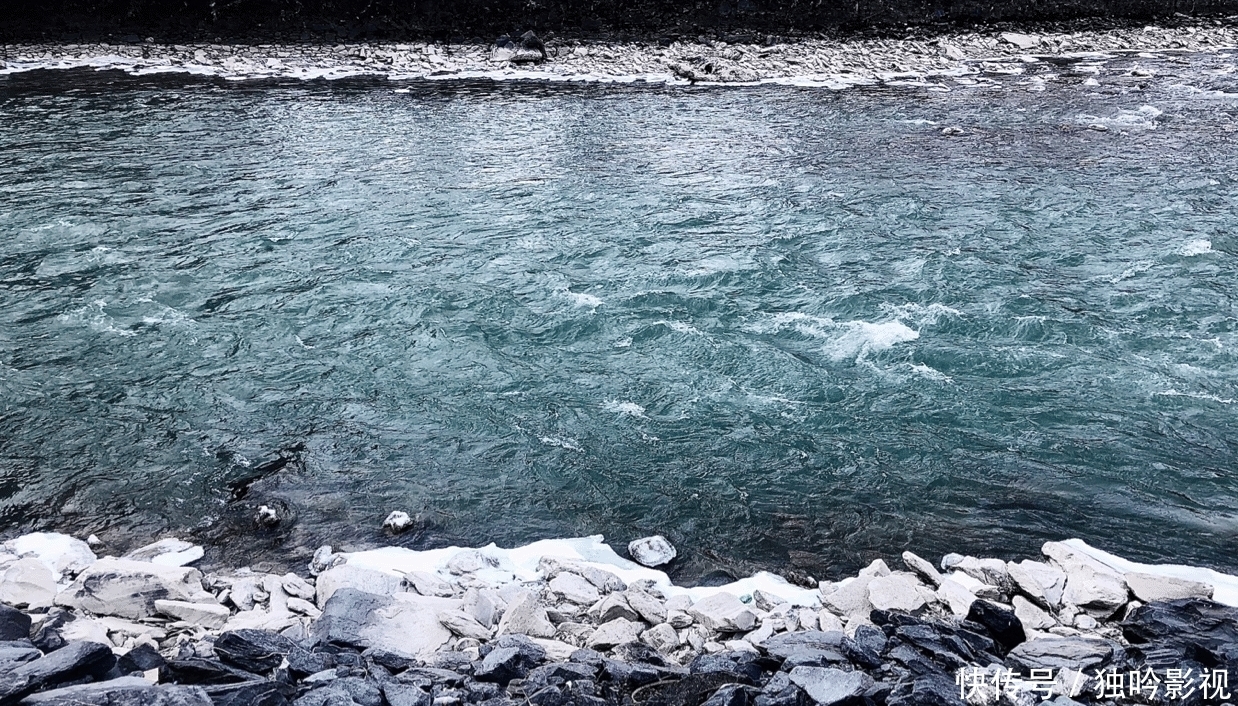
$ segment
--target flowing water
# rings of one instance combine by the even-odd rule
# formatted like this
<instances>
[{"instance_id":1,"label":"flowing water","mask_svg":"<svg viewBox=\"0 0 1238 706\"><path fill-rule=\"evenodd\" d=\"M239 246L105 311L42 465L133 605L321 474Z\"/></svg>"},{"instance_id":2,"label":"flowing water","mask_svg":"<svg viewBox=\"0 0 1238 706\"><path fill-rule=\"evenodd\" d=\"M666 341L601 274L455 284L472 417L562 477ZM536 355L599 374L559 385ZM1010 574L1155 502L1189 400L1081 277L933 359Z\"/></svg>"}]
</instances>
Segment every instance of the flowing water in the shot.
<instances>
[{"instance_id":1,"label":"flowing water","mask_svg":"<svg viewBox=\"0 0 1238 706\"><path fill-rule=\"evenodd\" d=\"M785 566L823 578L900 551L1033 555L1042 541L1074 536L1133 557L1238 568L1238 424L1238 83L1217 58L1193 75L1084 87L1080 79L943 93L919 89L725 88L453 82L228 83L205 79L44 72L0 78L0 528L92 531L117 544L166 532L192 533L221 553L371 543L500 542L601 533L617 543L658 531L682 548L687 573ZM388 540L377 526L392 508L421 514L421 530ZM250 517L258 503L276 504L287 517L278 530L256 530Z\"/></svg>"}]
</instances>

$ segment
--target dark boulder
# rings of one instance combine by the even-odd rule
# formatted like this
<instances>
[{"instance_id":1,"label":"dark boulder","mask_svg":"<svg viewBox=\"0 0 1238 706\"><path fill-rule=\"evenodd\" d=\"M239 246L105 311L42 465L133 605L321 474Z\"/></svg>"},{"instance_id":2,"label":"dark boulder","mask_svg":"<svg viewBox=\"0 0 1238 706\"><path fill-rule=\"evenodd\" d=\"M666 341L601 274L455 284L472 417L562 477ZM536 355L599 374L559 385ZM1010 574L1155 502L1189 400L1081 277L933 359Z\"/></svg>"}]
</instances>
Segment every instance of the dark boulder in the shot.
<instances>
[{"instance_id":1,"label":"dark boulder","mask_svg":"<svg viewBox=\"0 0 1238 706\"><path fill-rule=\"evenodd\" d=\"M225 663L255 674L264 674L278 667L287 655L297 649L297 645L290 639L274 632L252 629L223 632L215 641L214 650L219 659Z\"/></svg>"},{"instance_id":2,"label":"dark boulder","mask_svg":"<svg viewBox=\"0 0 1238 706\"><path fill-rule=\"evenodd\" d=\"M4 673L20 664L42 658L42 653L32 645L29 640L17 640L0 642L0 673Z\"/></svg>"},{"instance_id":3,"label":"dark boulder","mask_svg":"<svg viewBox=\"0 0 1238 706\"><path fill-rule=\"evenodd\" d=\"M136 677L124 677L102 682L82 684L44 691L28 697L21 703L28 706L213 706L210 697L199 687L184 686L152 685L144 679Z\"/></svg>"},{"instance_id":4,"label":"dark boulder","mask_svg":"<svg viewBox=\"0 0 1238 706\"><path fill-rule=\"evenodd\" d=\"M288 672L297 678L302 678L337 666L335 656L329 653L319 652L311 652L298 647L289 652L286 656L288 663ZM377 663L386 666L382 661Z\"/></svg>"},{"instance_id":5,"label":"dark boulder","mask_svg":"<svg viewBox=\"0 0 1238 706\"><path fill-rule=\"evenodd\" d=\"M81 641L68 643L60 649L35 660L23 663L0 676L0 704L13 703L28 694L62 685L100 680L106 677L115 667L116 659L109 647L98 643Z\"/></svg>"},{"instance_id":6,"label":"dark boulder","mask_svg":"<svg viewBox=\"0 0 1238 706\"><path fill-rule=\"evenodd\" d=\"M886 706L967 706L960 697L958 688L950 677L944 674L931 674L919 676L907 681L900 682L894 686L886 700Z\"/></svg>"},{"instance_id":7,"label":"dark boulder","mask_svg":"<svg viewBox=\"0 0 1238 706\"><path fill-rule=\"evenodd\" d=\"M646 685L661 680L663 673L660 668L650 665L634 664L606 658L601 665L601 680L608 682L615 689L621 692L629 692Z\"/></svg>"},{"instance_id":8,"label":"dark boulder","mask_svg":"<svg viewBox=\"0 0 1238 706\"><path fill-rule=\"evenodd\" d=\"M1023 625L1013 612L984 600L976 600L971 605L967 618L983 626L992 637L997 644L1001 645L1004 651L1008 651L1024 641L1026 637Z\"/></svg>"},{"instance_id":9,"label":"dark boulder","mask_svg":"<svg viewBox=\"0 0 1238 706\"><path fill-rule=\"evenodd\" d=\"M722 686L736 683L736 678L732 675L720 672L691 674L679 679L660 680L637 689L632 695L632 701L647 706L694 706L706 700Z\"/></svg>"},{"instance_id":10,"label":"dark boulder","mask_svg":"<svg viewBox=\"0 0 1238 706\"><path fill-rule=\"evenodd\" d=\"M718 689L707 699L700 706L754 706L760 690L750 686L735 683L724 685Z\"/></svg>"},{"instance_id":11,"label":"dark boulder","mask_svg":"<svg viewBox=\"0 0 1238 706\"><path fill-rule=\"evenodd\" d=\"M780 672L774 675L764 686L755 699L756 706L807 706L812 703L805 692L792 682L788 674Z\"/></svg>"},{"instance_id":12,"label":"dark boulder","mask_svg":"<svg viewBox=\"0 0 1238 706\"><path fill-rule=\"evenodd\" d=\"M289 702L289 697L296 697L296 688L279 682L264 680L255 680L236 684L214 685L203 687L215 706L286 706Z\"/></svg>"},{"instance_id":13,"label":"dark boulder","mask_svg":"<svg viewBox=\"0 0 1238 706\"><path fill-rule=\"evenodd\" d=\"M537 665L537 660L533 659L518 646L511 646L493 649L474 670L475 678L482 681L487 681L505 684L514 679L522 678Z\"/></svg>"},{"instance_id":14,"label":"dark boulder","mask_svg":"<svg viewBox=\"0 0 1238 706\"><path fill-rule=\"evenodd\" d=\"M434 702L431 690L423 689L419 686L392 681L382 683L381 689L387 702L391 706L430 706Z\"/></svg>"},{"instance_id":15,"label":"dark boulder","mask_svg":"<svg viewBox=\"0 0 1238 706\"><path fill-rule=\"evenodd\" d=\"M756 685L760 683L764 671L777 671L777 662L768 663L754 653L742 652L722 652L714 654L702 654L693 659L689 666L689 670L692 674L721 673L729 675L737 682L749 685Z\"/></svg>"},{"instance_id":16,"label":"dark boulder","mask_svg":"<svg viewBox=\"0 0 1238 706\"><path fill-rule=\"evenodd\" d=\"M591 681L595 679L598 671L597 667L590 665L569 662L565 663L554 663L538 667L529 672L524 679L525 688L527 692L551 685L560 686L564 684L587 680Z\"/></svg>"},{"instance_id":17,"label":"dark boulder","mask_svg":"<svg viewBox=\"0 0 1238 706\"><path fill-rule=\"evenodd\" d=\"M123 674L127 675L137 672L144 672L148 670L161 668L166 662L163 656L154 648L147 644L142 644L135 647L117 660L117 669Z\"/></svg>"},{"instance_id":18,"label":"dark boulder","mask_svg":"<svg viewBox=\"0 0 1238 706\"><path fill-rule=\"evenodd\" d=\"M240 683L254 680L253 674L217 661L200 657L190 657L192 658L168 660L160 669L160 681L172 683L206 685Z\"/></svg>"},{"instance_id":19,"label":"dark boulder","mask_svg":"<svg viewBox=\"0 0 1238 706\"><path fill-rule=\"evenodd\" d=\"M1149 603L1132 611L1121 624L1124 636L1131 644L1161 643L1183 648L1196 648L1212 652L1224 645L1238 644L1238 608L1228 607L1205 599L1183 599L1173 601Z\"/></svg>"},{"instance_id":20,"label":"dark boulder","mask_svg":"<svg viewBox=\"0 0 1238 706\"><path fill-rule=\"evenodd\" d=\"M29 639L32 619L21 611L5 605L0 605L0 640L6 641Z\"/></svg>"}]
</instances>

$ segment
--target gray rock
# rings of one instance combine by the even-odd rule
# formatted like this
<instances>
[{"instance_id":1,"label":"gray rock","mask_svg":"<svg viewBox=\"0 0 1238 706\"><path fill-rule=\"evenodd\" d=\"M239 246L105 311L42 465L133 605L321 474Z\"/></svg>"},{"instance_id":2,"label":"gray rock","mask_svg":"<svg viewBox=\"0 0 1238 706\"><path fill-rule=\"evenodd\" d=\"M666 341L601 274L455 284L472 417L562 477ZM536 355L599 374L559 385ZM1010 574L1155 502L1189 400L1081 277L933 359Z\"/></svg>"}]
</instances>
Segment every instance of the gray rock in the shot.
<instances>
[{"instance_id":1,"label":"gray rock","mask_svg":"<svg viewBox=\"0 0 1238 706\"><path fill-rule=\"evenodd\" d=\"M618 645L638 640L640 636L642 624L621 618L616 618L599 626L587 640L586 645L589 649L606 650Z\"/></svg>"},{"instance_id":2,"label":"gray rock","mask_svg":"<svg viewBox=\"0 0 1238 706\"><path fill-rule=\"evenodd\" d=\"M0 575L0 603L36 610L48 607L53 604L58 588L52 571L44 562L32 557L28 557L19 560L10 565Z\"/></svg>"},{"instance_id":3,"label":"gray rock","mask_svg":"<svg viewBox=\"0 0 1238 706\"><path fill-rule=\"evenodd\" d=\"M912 574L905 573L893 573L888 576L874 578L868 585L868 600L875 609L910 612L922 608L926 602L925 592L931 595Z\"/></svg>"},{"instance_id":4,"label":"gray rock","mask_svg":"<svg viewBox=\"0 0 1238 706\"><path fill-rule=\"evenodd\" d=\"M190 602L214 602L214 596L202 589L202 575L198 570L186 567L176 567L107 557L92 564L80 574L74 582L56 597L55 604L101 615L112 615L136 619L152 617L156 613L155 600L174 600Z\"/></svg>"},{"instance_id":5,"label":"gray rock","mask_svg":"<svg viewBox=\"0 0 1238 706\"><path fill-rule=\"evenodd\" d=\"M830 668L800 666L790 670L789 677L791 681L802 689L820 706L831 706L850 702L860 698L874 683L873 679L863 672L855 671L846 671Z\"/></svg>"},{"instance_id":6,"label":"gray rock","mask_svg":"<svg viewBox=\"0 0 1238 706\"><path fill-rule=\"evenodd\" d=\"M1017 588L1037 604L1044 608L1053 608L1061 605L1067 575L1060 569L1045 563L1026 560L1018 563L1013 562L1007 563L1007 570Z\"/></svg>"},{"instance_id":7,"label":"gray rock","mask_svg":"<svg viewBox=\"0 0 1238 706\"><path fill-rule=\"evenodd\" d=\"M654 649L664 654L668 654L681 645L677 632L667 623L660 623L640 634L640 640Z\"/></svg>"},{"instance_id":8,"label":"gray rock","mask_svg":"<svg viewBox=\"0 0 1238 706\"><path fill-rule=\"evenodd\" d=\"M601 624L619 618L623 618L630 621L640 620L639 614L632 609L624 595L616 592L605 597L587 611L589 616L594 622Z\"/></svg>"},{"instance_id":9,"label":"gray rock","mask_svg":"<svg viewBox=\"0 0 1238 706\"><path fill-rule=\"evenodd\" d=\"M1066 603L1077 606L1094 617L1108 618L1126 603L1129 597L1128 590L1122 575L1098 561L1059 542L1046 542L1041 551L1063 570L1067 577L1062 599Z\"/></svg>"},{"instance_id":10,"label":"gray rock","mask_svg":"<svg viewBox=\"0 0 1238 706\"><path fill-rule=\"evenodd\" d=\"M483 626L488 628L493 627L496 615L496 606L487 596L476 588L470 588L465 593L462 600L461 610L467 613Z\"/></svg>"},{"instance_id":11,"label":"gray rock","mask_svg":"<svg viewBox=\"0 0 1238 706\"><path fill-rule=\"evenodd\" d=\"M1056 626L1057 622L1051 615L1021 595L1015 595L1012 600L1015 614L1027 629L1044 630Z\"/></svg>"},{"instance_id":12,"label":"gray rock","mask_svg":"<svg viewBox=\"0 0 1238 706\"><path fill-rule=\"evenodd\" d=\"M581 576L570 572L561 572L549 581L549 589L569 601L580 605L593 605L600 599L600 595L596 587Z\"/></svg>"},{"instance_id":13,"label":"gray rock","mask_svg":"<svg viewBox=\"0 0 1238 706\"><path fill-rule=\"evenodd\" d=\"M916 574L931 586L935 588L939 586L943 577L930 562L909 551L905 551L902 555L902 560L909 570Z\"/></svg>"},{"instance_id":14,"label":"gray rock","mask_svg":"<svg viewBox=\"0 0 1238 706\"><path fill-rule=\"evenodd\" d=\"M458 609L461 604L460 600L422 596L407 593L385 596L367 593L350 588L342 588L334 593L323 607L323 613L311 627L311 636L317 641L343 644L389 652L400 657L417 659L431 655L451 639L452 633L442 626L435 615L441 611Z\"/></svg>"},{"instance_id":15,"label":"gray rock","mask_svg":"<svg viewBox=\"0 0 1238 706\"><path fill-rule=\"evenodd\" d=\"M116 659L109 646L93 642L70 642L57 650L35 660L23 663L0 676L0 703L8 704L16 701L26 694L68 684L99 679L108 674L116 664Z\"/></svg>"},{"instance_id":16,"label":"gray rock","mask_svg":"<svg viewBox=\"0 0 1238 706\"><path fill-rule=\"evenodd\" d=\"M628 605L646 622L653 624L664 622L667 618L667 612L663 601L645 591L633 586L624 593Z\"/></svg>"},{"instance_id":17,"label":"gray rock","mask_svg":"<svg viewBox=\"0 0 1238 706\"><path fill-rule=\"evenodd\" d=\"M728 593L718 593L695 602L689 611L700 625L714 632L745 632L752 629L756 622L756 615L736 597Z\"/></svg>"},{"instance_id":18,"label":"gray rock","mask_svg":"<svg viewBox=\"0 0 1238 706\"><path fill-rule=\"evenodd\" d=\"M1144 602L1163 601L1193 598L1211 599L1215 589L1210 585L1200 582L1189 580L1137 572L1129 572L1124 575L1124 580L1136 598Z\"/></svg>"},{"instance_id":19,"label":"gray rock","mask_svg":"<svg viewBox=\"0 0 1238 706\"><path fill-rule=\"evenodd\" d=\"M290 596L311 601L316 600L316 588L294 573L287 573L282 578L282 589Z\"/></svg>"},{"instance_id":20,"label":"gray rock","mask_svg":"<svg viewBox=\"0 0 1238 706\"><path fill-rule=\"evenodd\" d=\"M998 588L1004 593L1009 593L1013 589L1014 583L1010 576L1005 562L998 559L979 559L974 557L966 556L956 562L951 568L957 571L961 571L984 583Z\"/></svg>"},{"instance_id":21,"label":"gray rock","mask_svg":"<svg viewBox=\"0 0 1238 706\"><path fill-rule=\"evenodd\" d=\"M548 638L555 637L556 629L549 619L546 609L533 593L527 593L508 607L499 623L497 632L501 635L512 634L525 635L531 637Z\"/></svg>"},{"instance_id":22,"label":"gray rock","mask_svg":"<svg viewBox=\"0 0 1238 706\"><path fill-rule=\"evenodd\" d=\"M628 552L637 563L649 567L655 567L670 563L677 555L677 551L671 543L660 534L631 541L628 546Z\"/></svg>"},{"instance_id":23,"label":"gray rock","mask_svg":"<svg viewBox=\"0 0 1238 706\"><path fill-rule=\"evenodd\" d=\"M551 579L560 573L566 571L582 576L596 587L603 593L626 590L627 586L619 577L612 573L581 562L557 559L549 557L543 557L539 562L538 568L547 579Z\"/></svg>"},{"instance_id":24,"label":"gray rock","mask_svg":"<svg viewBox=\"0 0 1238 706\"><path fill-rule=\"evenodd\" d=\"M374 569L343 563L319 573L316 582L316 600L319 608L323 608L334 593L343 588L350 588L367 593L391 596L404 590L404 580L398 576Z\"/></svg>"},{"instance_id":25,"label":"gray rock","mask_svg":"<svg viewBox=\"0 0 1238 706\"><path fill-rule=\"evenodd\" d=\"M489 640L491 636L491 630L484 626L471 615L463 610L449 610L438 613L438 618L441 624L455 635L482 640Z\"/></svg>"},{"instance_id":26,"label":"gray rock","mask_svg":"<svg viewBox=\"0 0 1238 706\"><path fill-rule=\"evenodd\" d=\"M229 609L224 606L214 602L192 602L168 600L156 600L154 606L157 613L211 629L219 629L223 627L231 615Z\"/></svg>"},{"instance_id":27,"label":"gray rock","mask_svg":"<svg viewBox=\"0 0 1238 706\"><path fill-rule=\"evenodd\" d=\"M213 702L206 692L198 686L154 685L140 677L122 677L107 681L64 687L30 695L20 702L25 706L212 706Z\"/></svg>"},{"instance_id":28,"label":"gray rock","mask_svg":"<svg viewBox=\"0 0 1238 706\"><path fill-rule=\"evenodd\" d=\"M424 596L439 597L450 597L455 594L455 590L451 583L446 581L434 573L422 571L414 571L406 573L406 579L418 593Z\"/></svg>"},{"instance_id":29,"label":"gray rock","mask_svg":"<svg viewBox=\"0 0 1238 706\"><path fill-rule=\"evenodd\" d=\"M339 554L333 553L331 545L323 545L316 550L313 555L308 567L312 575L316 576L334 567L346 562L347 558Z\"/></svg>"},{"instance_id":30,"label":"gray rock","mask_svg":"<svg viewBox=\"0 0 1238 706\"><path fill-rule=\"evenodd\" d=\"M1008 662L1026 671L1035 668L1050 668L1056 671L1064 668L1087 673L1093 669L1106 663L1113 655L1113 648L1108 642L1073 637L1071 638L1044 638L1022 642L1007 654Z\"/></svg>"}]
</instances>

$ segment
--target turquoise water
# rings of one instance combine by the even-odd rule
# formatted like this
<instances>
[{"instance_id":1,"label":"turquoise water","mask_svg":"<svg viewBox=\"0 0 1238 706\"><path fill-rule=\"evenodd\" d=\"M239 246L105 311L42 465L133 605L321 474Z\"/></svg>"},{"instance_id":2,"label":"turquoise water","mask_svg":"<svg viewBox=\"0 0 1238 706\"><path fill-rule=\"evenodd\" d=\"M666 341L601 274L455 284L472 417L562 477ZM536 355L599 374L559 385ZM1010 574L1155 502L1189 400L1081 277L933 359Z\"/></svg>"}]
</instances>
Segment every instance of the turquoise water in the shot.
<instances>
[{"instance_id":1,"label":"turquoise water","mask_svg":"<svg viewBox=\"0 0 1238 706\"><path fill-rule=\"evenodd\" d=\"M318 544L514 542L598 532L617 542L660 531L682 548L685 574L782 566L824 578L903 549L1027 556L1045 540L1076 536L1134 558L1189 561L1238 570L1232 549L1238 530L1238 356L1238 149L1238 94L1176 77L1088 89L1075 78L1036 92L1019 83L971 92L446 83L253 84L42 73L0 78L0 528L95 532L116 544L168 531L194 535L217 552L301 552ZM376 527L395 508L423 514L424 529L389 541ZM258 531L249 519L258 503L276 503L288 517L279 529ZM288 465L258 468L281 452Z\"/></svg>"}]
</instances>

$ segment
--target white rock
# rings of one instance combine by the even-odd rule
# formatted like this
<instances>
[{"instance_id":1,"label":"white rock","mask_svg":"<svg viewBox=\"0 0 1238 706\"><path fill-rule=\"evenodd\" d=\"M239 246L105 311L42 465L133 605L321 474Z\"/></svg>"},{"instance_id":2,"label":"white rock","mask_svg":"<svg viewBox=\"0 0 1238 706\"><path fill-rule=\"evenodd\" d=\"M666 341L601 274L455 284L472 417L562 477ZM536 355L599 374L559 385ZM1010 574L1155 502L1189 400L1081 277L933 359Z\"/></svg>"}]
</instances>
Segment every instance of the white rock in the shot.
<instances>
[{"instance_id":1,"label":"white rock","mask_svg":"<svg viewBox=\"0 0 1238 706\"><path fill-rule=\"evenodd\" d=\"M509 605L498 625L497 634L522 634L530 637L551 638L556 635L556 627L550 622L545 608L533 593L527 593L523 597Z\"/></svg>"},{"instance_id":2,"label":"white rock","mask_svg":"<svg viewBox=\"0 0 1238 706\"><path fill-rule=\"evenodd\" d=\"M0 575L0 602L12 606L25 608L29 611L50 607L53 603L58 589L53 572L45 563L34 557L27 557L10 564Z\"/></svg>"},{"instance_id":3,"label":"white rock","mask_svg":"<svg viewBox=\"0 0 1238 706\"><path fill-rule=\"evenodd\" d=\"M598 650L607 650L617 645L638 640L641 632L641 625L623 618L617 618L599 626L589 638L586 643L587 647Z\"/></svg>"},{"instance_id":4,"label":"white rock","mask_svg":"<svg viewBox=\"0 0 1238 706\"><path fill-rule=\"evenodd\" d=\"M559 640L542 638L531 638L531 641L546 650L548 659L560 662L568 661L573 653L577 651L580 647Z\"/></svg>"},{"instance_id":5,"label":"white rock","mask_svg":"<svg viewBox=\"0 0 1238 706\"><path fill-rule=\"evenodd\" d=\"M945 576L936 592L939 600L948 606L953 614L959 617L966 617L970 610L971 604L977 599L976 595L963 585L951 578Z\"/></svg>"},{"instance_id":6,"label":"white rock","mask_svg":"<svg viewBox=\"0 0 1238 706\"><path fill-rule=\"evenodd\" d=\"M825 609L821 609L817 615L819 629L824 632L839 631L844 631L844 625L841 619L833 613Z\"/></svg>"},{"instance_id":7,"label":"white rock","mask_svg":"<svg viewBox=\"0 0 1238 706\"><path fill-rule=\"evenodd\" d=\"M287 573L282 578L282 589L290 596L307 600L314 600L316 597L316 588L294 573Z\"/></svg>"},{"instance_id":8,"label":"white rock","mask_svg":"<svg viewBox=\"0 0 1238 706\"><path fill-rule=\"evenodd\" d=\"M1052 616L1023 596L1015 595L1012 600L1014 611L1016 616L1026 629L1043 630L1056 626L1057 622Z\"/></svg>"},{"instance_id":9,"label":"white rock","mask_svg":"<svg viewBox=\"0 0 1238 706\"><path fill-rule=\"evenodd\" d=\"M560 595L565 599L571 602L582 605L592 605L600 599L600 594L595 586L579 575L568 572L561 572L549 582L550 590Z\"/></svg>"},{"instance_id":10,"label":"white rock","mask_svg":"<svg viewBox=\"0 0 1238 706\"><path fill-rule=\"evenodd\" d=\"M663 601L636 587L630 587L624 594L628 605L646 622L653 624L664 622L667 618L667 612Z\"/></svg>"},{"instance_id":11,"label":"white rock","mask_svg":"<svg viewBox=\"0 0 1238 706\"><path fill-rule=\"evenodd\" d=\"M1017 588L1029 597L1032 601L1045 608L1060 606L1066 581L1066 574L1058 568L1046 563L1025 560L1019 563L1011 562L1007 564L1007 570Z\"/></svg>"},{"instance_id":12,"label":"white rock","mask_svg":"<svg viewBox=\"0 0 1238 706\"><path fill-rule=\"evenodd\" d=\"M1010 32L1006 32L999 35L1003 41L1016 47L1021 50L1030 50L1040 45L1042 40L1039 36Z\"/></svg>"},{"instance_id":13,"label":"white rock","mask_svg":"<svg viewBox=\"0 0 1238 706\"><path fill-rule=\"evenodd\" d=\"M871 612L872 606L868 599L868 585L875 578L888 576L891 572L882 560L878 559L864 569L860 571L859 575L838 585L832 592L823 595L822 600L828 607L841 614L850 616L859 613Z\"/></svg>"},{"instance_id":14,"label":"white rock","mask_svg":"<svg viewBox=\"0 0 1238 706\"><path fill-rule=\"evenodd\" d=\"M684 629L694 624L695 619L689 612L681 610L668 610L667 615L667 622L673 627L678 630Z\"/></svg>"},{"instance_id":15,"label":"white rock","mask_svg":"<svg viewBox=\"0 0 1238 706\"><path fill-rule=\"evenodd\" d=\"M462 610L450 610L439 612L438 617L441 624L454 634L463 637L481 640L489 640L491 636L491 631L480 623L470 614Z\"/></svg>"},{"instance_id":16,"label":"white rock","mask_svg":"<svg viewBox=\"0 0 1238 706\"><path fill-rule=\"evenodd\" d=\"M316 550L308 566L310 573L315 576L347 561L347 557L333 552L331 545L323 545Z\"/></svg>"},{"instance_id":17,"label":"white rock","mask_svg":"<svg viewBox=\"0 0 1238 706\"><path fill-rule=\"evenodd\" d=\"M664 654L668 654L680 645L680 640L674 628L667 623L660 623L640 634L640 640L647 645Z\"/></svg>"},{"instance_id":18,"label":"white rock","mask_svg":"<svg viewBox=\"0 0 1238 706\"><path fill-rule=\"evenodd\" d=\"M795 622L798 624L798 630L813 631L817 630L819 626L816 612L806 608L798 610L794 613Z\"/></svg>"},{"instance_id":19,"label":"white rock","mask_svg":"<svg viewBox=\"0 0 1238 706\"><path fill-rule=\"evenodd\" d=\"M300 622L301 617L289 611L271 612L258 608L252 610L239 612L232 615L224 626L223 630L232 630L249 629L266 630L278 632L286 629Z\"/></svg>"},{"instance_id":20,"label":"white rock","mask_svg":"<svg viewBox=\"0 0 1238 706\"><path fill-rule=\"evenodd\" d=\"M1215 589L1210 585L1201 582L1159 575L1136 572L1124 573L1124 580L1136 598L1144 602L1173 600L1191 598L1212 599Z\"/></svg>"},{"instance_id":21,"label":"white rock","mask_svg":"<svg viewBox=\"0 0 1238 706\"><path fill-rule=\"evenodd\" d=\"M601 624L620 617L632 621L640 620L639 614L630 607L625 596L620 593L612 593L602 599L588 610L589 617L596 623Z\"/></svg>"},{"instance_id":22,"label":"white rock","mask_svg":"<svg viewBox=\"0 0 1238 706\"><path fill-rule=\"evenodd\" d=\"M30 533L3 543L0 548L21 557L33 557L44 563L52 572L58 582L64 574L74 575L95 563L97 557L86 543L73 537L57 533Z\"/></svg>"},{"instance_id":23,"label":"white rock","mask_svg":"<svg viewBox=\"0 0 1238 706\"><path fill-rule=\"evenodd\" d=\"M758 645L762 644L774 634L776 622L775 619L768 618L763 621L759 627L745 635L743 639L754 645ZM669 623L665 623L669 628Z\"/></svg>"},{"instance_id":24,"label":"white rock","mask_svg":"<svg viewBox=\"0 0 1238 706\"><path fill-rule=\"evenodd\" d=\"M603 593L626 590L627 586L619 577L612 573L585 563L548 557L544 557L539 561L538 568L548 580L564 571L568 571L582 576L596 587Z\"/></svg>"},{"instance_id":25,"label":"white rock","mask_svg":"<svg viewBox=\"0 0 1238 706\"><path fill-rule=\"evenodd\" d=\"M397 534L402 533L413 525L413 519L408 513L396 510L390 513L382 523L382 528L389 530Z\"/></svg>"},{"instance_id":26,"label":"white rock","mask_svg":"<svg viewBox=\"0 0 1238 706\"><path fill-rule=\"evenodd\" d=\"M656 567L671 562L677 555L677 551L671 543L660 534L631 541L628 546L628 552L637 563L647 567Z\"/></svg>"},{"instance_id":27,"label":"white rock","mask_svg":"<svg viewBox=\"0 0 1238 706\"><path fill-rule=\"evenodd\" d=\"M316 618L321 615L321 611L310 601L297 597L292 597L288 599L287 606L290 611L307 616L311 618Z\"/></svg>"},{"instance_id":28,"label":"white rock","mask_svg":"<svg viewBox=\"0 0 1238 706\"><path fill-rule=\"evenodd\" d=\"M469 588L463 596L461 609L482 625L488 628L493 627L497 614L496 607L493 601L483 592L476 588Z\"/></svg>"},{"instance_id":29,"label":"white rock","mask_svg":"<svg viewBox=\"0 0 1238 706\"><path fill-rule=\"evenodd\" d=\"M204 554L203 548L186 541L175 538L167 538L145 546L126 554L123 558L135 561L147 561L153 563L171 566L184 566L202 558Z\"/></svg>"},{"instance_id":30,"label":"white rock","mask_svg":"<svg viewBox=\"0 0 1238 706\"><path fill-rule=\"evenodd\" d=\"M452 597L455 593L453 586L435 574L424 571L411 571L406 574L406 579L414 588L416 592L424 596L439 597Z\"/></svg>"},{"instance_id":31,"label":"white rock","mask_svg":"<svg viewBox=\"0 0 1238 706\"><path fill-rule=\"evenodd\" d=\"M728 652L744 652L759 653L759 651L754 645L754 644L745 640L729 640L723 643L723 645Z\"/></svg>"},{"instance_id":32,"label":"white rock","mask_svg":"<svg viewBox=\"0 0 1238 706\"><path fill-rule=\"evenodd\" d=\"M868 599L874 608L881 610L891 610L909 612L922 608L926 602L920 591L921 586L917 579L910 573L893 573L888 576L874 578L868 585Z\"/></svg>"},{"instance_id":33,"label":"white rock","mask_svg":"<svg viewBox=\"0 0 1238 706\"><path fill-rule=\"evenodd\" d=\"M907 568L917 575L934 588L939 586L943 577L930 562L909 551L905 551L902 555L902 559Z\"/></svg>"},{"instance_id":34,"label":"white rock","mask_svg":"<svg viewBox=\"0 0 1238 706\"><path fill-rule=\"evenodd\" d=\"M154 605L156 612L176 619L181 620L211 629L220 629L225 625L232 614L226 607L214 602L191 602L171 600L155 600Z\"/></svg>"},{"instance_id":35,"label":"white rock","mask_svg":"<svg viewBox=\"0 0 1238 706\"><path fill-rule=\"evenodd\" d=\"M698 623L710 630L717 632L745 632L755 627L756 617L735 595L728 593L717 593L696 602L689 610Z\"/></svg>"},{"instance_id":36,"label":"white rock","mask_svg":"<svg viewBox=\"0 0 1238 706\"><path fill-rule=\"evenodd\" d=\"M93 642L113 647L106 626L99 621L79 616L76 619L60 627L59 630L61 637L67 641L82 641Z\"/></svg>"},{"instance_id":37,"label":"white rock","mask_svg":"<svg viewBox=\"0 0 1238 706\"><path fill-rule=\"evenodd\" d=\"M998 587L982 582L971 575L961 571L952 571L944 577L962 586L979 598L1001 601L1001 591Z\"/></svg>"},{"instance_id":38,"label":"white rock","mask_svg":"<svg viewBox=\"0 0 1238 706\"><path fill-rule=\"evenodd\" d=\"M1062 600L1084 610L1094 617L1108 618L1127 602L1129 595L1128 589L1122 575L1104 564L1060 542L1045 542L1041 551L1066 573L1067 578Z\"/></svg>"},{"instance_id":39,"label":"white rock","mask_svg":"<svg viewBox=\"0 0 1238 706\"><path fill-rule=\"evenodd\" d=\"M956 571L961 571L985 584L996 587L1005 593L1012 588L1013 583L1007 569L1006 563L998 559L979 559L974 557L966 556L953 564L952 569Z\"/></svg>"},{"instance_id":40,"label":"white rock","mask_svg":"<svg viewBox=\"0 0 1238 706\"><path fill-rule=\"evenodd\" d=\"M56 597L55 604L101 615L114 615L136 619L149 617L155 614L154 601L158 598L191 602L213 602L215 597L202 588L202 575L198 570L187 567L175 567L106 557L95 562L79 574L76 580Z\"/></svg>"},{"instance_id":41,"label":"white rock","mask_svg":"<svg viewBox=\"0 0 1238 706\"><path fill-rule=\"evenodd\" d=\"M685 594L678 594L668 597L665 602L665 606L668 611L686 611L692 606L693 602L692 598Z\"/></svg>"},{"instance_id":42,"label":"white rock","mask_svg":"<svg viewBox=\"0 0 1238 706\"><path fill-rule=\"evenodd\" d=\"M392 595L403 592L404 580L400 577L386 572L344 563L322 572L318 576L316 582L316 596L317 604L321 609L337 590L347 587L379 595Z\"/></svg>"}]
</instances>

